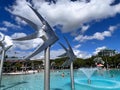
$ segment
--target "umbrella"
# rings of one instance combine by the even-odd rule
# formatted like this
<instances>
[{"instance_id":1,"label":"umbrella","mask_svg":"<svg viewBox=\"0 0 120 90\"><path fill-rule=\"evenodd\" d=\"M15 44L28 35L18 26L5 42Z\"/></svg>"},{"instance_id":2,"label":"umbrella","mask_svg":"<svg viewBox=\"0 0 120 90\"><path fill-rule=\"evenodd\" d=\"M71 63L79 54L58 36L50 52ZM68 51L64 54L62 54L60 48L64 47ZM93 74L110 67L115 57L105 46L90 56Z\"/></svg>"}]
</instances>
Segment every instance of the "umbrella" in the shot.
<instances>
[{"instance_id":1,"label":"umbrella","mask_svg":"<svg viewBox=\"0 0 120 90\"><path fill-rule=\"evenodd\" d=\"M98 64L97 66L101 67L105 65L102 64Z\"/></svg>"}]
</instances>

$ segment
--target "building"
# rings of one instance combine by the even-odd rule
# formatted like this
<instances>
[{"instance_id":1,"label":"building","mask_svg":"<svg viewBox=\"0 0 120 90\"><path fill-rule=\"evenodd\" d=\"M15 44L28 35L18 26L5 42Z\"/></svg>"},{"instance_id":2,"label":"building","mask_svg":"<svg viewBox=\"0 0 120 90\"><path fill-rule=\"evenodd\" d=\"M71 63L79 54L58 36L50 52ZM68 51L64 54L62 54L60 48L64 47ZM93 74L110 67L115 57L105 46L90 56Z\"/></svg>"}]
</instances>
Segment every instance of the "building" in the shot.
<instances>
[{"instance_id":1,"label":"building","mask_svg":"<svg viewBox=\"0 0 120 90\"><path fill-rule=\"evenodd\" d=\"M101 50L99 53L98 51L98 56L112 56L116 55L116 51L114 50L106 49Z\"/></svg>"}]
</instances>

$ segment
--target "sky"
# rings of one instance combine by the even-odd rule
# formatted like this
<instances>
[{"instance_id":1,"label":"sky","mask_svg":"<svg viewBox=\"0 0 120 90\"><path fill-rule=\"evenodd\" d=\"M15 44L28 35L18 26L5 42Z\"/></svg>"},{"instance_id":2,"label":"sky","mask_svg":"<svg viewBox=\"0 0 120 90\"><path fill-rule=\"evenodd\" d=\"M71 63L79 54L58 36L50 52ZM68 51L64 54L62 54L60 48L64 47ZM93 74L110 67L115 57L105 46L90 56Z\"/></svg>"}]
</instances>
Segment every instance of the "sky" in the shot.
<instances>
[{"instance_id":1,"label":"sky","mask_svg":"<svg viewBox=\"0 0 120 90\"><path fill-rule=\"evenodd\" d=\"M101 49L105 49L106 48L115 50L120 53L120 4L120 0L0 0L0 32L4 34L12 40L13 38L17 38L25 36L31 34L35 32L36 31L24 21L17 17L16 15L19 15L24 17L32 21L40 26L42 26L41 22L36 16L33 12L28 6L29 5L36 9L48 22L51 26L55 32L59 39L55 44L51 46L51 56L50 54L51 59L55 59L58 56L65 52L63 48L59 45L59 42L63 43L66 47L68 47L63 37L64 36L67 38L71 45L75 54L78 58L88 58L92 56L92 55L96 55ZM12 41L14 45L7 51L7 55L10 56L25 57L28 55L36 49L38 45L42 45L43 41L39 38L36 39L24 41ZM40 59L44 58L43 52L40 53L31 59Z\"/></svg>"}]
</instances>

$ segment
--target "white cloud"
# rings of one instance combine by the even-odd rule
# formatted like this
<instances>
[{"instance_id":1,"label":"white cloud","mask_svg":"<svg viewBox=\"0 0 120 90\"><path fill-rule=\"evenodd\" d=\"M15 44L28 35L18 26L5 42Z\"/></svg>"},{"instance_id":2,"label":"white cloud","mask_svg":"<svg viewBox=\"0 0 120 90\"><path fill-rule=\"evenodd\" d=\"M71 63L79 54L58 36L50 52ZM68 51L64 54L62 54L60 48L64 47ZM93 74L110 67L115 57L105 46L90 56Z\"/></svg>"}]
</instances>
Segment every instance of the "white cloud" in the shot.
<instances>
[{"instance_id":1,"label":"white cloud","mask_svg":"<svg viewBox=\"0 0 120 90\"><path fill-rule=\"evenodd\" d=\"M83 58L84 59L92 57L90 56L92 55L84 51L82 51L75 49L74 51L75 55L79 58Z\"/></svg>"},{"instance_id":2,"label":"white cloud","mask_svg":"<svg viewBox=\"0 0 120 90\"><path fill-rule=\"evenodd\" d=\"M11 28L16 28L14 29L19 28L20 28L20 26L13 24L12 23L7 21L3 21L4 26Z\"/></svg>"},{"instance_id":3,"label":"white cloud","mask_svg":"<svg viewBox=\"0 0 120 90\"><path fill-rule=\"evenodd\" d=\"M78 58L82 58L85 59L91 57L91 54L86 53L88 52L77 50L79 49L75 49L73 50L75 54ZM64 49L59 49L57 50L51 50L50 57L52 59L58 58L58 56L63 54L65 52ZM44 57L44 53L39 53L39 54L31 58L32 59L40 59L38 58L43 59Z\"/></svg>"},{"instance_id":4,"label":"white cloud","mask_svg":"<svg viewBox=\"0 0 120 90\"><path fill-rule=\"evenodd\" d=\"M105 31L101 33L100 32L96 32L93 36L93 37L90 38L92 39L102 40L106 37L110 37L111 36L111 32L109 31Z\"/></svg>"},{"instance_id":5,"label":"white cloud","mask_svg":"<svg viewBox=\"0 0 120 90\"><path fill-rule=\"evenodd\" d=\"M30 52L23 51L15 49L14 44L13 47L12 47L5 53L10 57L14 57L12 56L17 57L22 59L29 55Z\"/></svg>"},{"instance_id":6,"label":"white cloud","mask_svg":"<svg viewBox=\"0 0 120 90\"><path fill-rule=\"evenodd\" d=\"M33 60L42 59L43 59L44 61L44 51L40 53L29 59ZM50 58L51 58L51 57L50 56ZM53 59L53 58L52 57L52 59Z\"/></svg>"},{"instance_id":7,"label":"white cloud","mask_svg":"<svg viewBox=\"0 0 120 90\"><path fill-rule=\"evenodd\" d=\"M18 38L26 36L26 34L24 33L14 33L11 37L15 39L16 38Z\"/></svg>"},{"instance_id":8,"label":"white cloud","mask_svg":"<svg viewBox=\"0 0 120 90\"><path fill-rule=\"evenodd\" d=\"M5 27L0 27L0 31L7 31L7 28Z\"/></svg>"},{"instance_id":9,"label":"white cloud","mask_svg":"<svg viewBox=\"0 0 120 90\"><path fill-rule=\"evenodd\" d=\"M77 49L82 46L81 45L81 44L79 44L73 47L76 49Z\"/></svg>"},{"instance_id":10,"label":"white cloud","mask_svg":"<svg viewBox=\"0 0 120 90\"><path fill-rule=\"evenodd\" d=\"M5 40L4 41L5 47L7 47L14 44L13 43L13 42L10 36L5 35Z\"/></svg>"},{"instance_id":11,"label":"white cloud","mask_svg":"<svg viewBox=\"0 0 120 90\"><path fill-rule=\"evenodd\" d=\"M86 26L84 25L83 24L81 31L81 33L83 33L87 30L89 30L87 29L91 26L87 25Z\"/></svg>"},{"instance_id":12,"label":"white cloud","mask_svg":"<svg viewBox=\"0 0 120 90\"><path fill-rule=\"evenodd\" d=\"M32 0L32 5L33 5L35 9L37 9L40 13L50 24L50 25L54 26L58 24L60 24L64 27L62 27L62 32L70 32L74 31L79 28L81 28L81 32L85 33L84 32L89 28L89 25L84 26L84 24L92 21L104 19L110 17L112 17L118 13L120 13L120 4L118 4L113 6L109 5L115 0L90 0L90 2L86 3L86 0L80 0L73 2L72 2L69 0L57 0L57 3L55 4L49 4L47 3L43 0ZM6 9L12 13L20 15L25 17L33 21L34 23L39 24L38 22L40 22L39 20L32 11L26 4L30 4L25 0L16 0L16 4L12 6L12 9ZM93 39L102 40L106 37L110 37L112 33L113 31L114 33L114 29L109 29L108 31L100 32L102 33L98 32L96 33L91 36L84 35L86 36L80 35L74 39L80 41L92 40ZM29 41L19 42L15 42L15 46L20 48L24 50L31 48L35 48L38 44L41 44L41 41L38 42L38 40L33 40L33 42ZM86 58L92 56L86 52L78 50L74 50L76 55L81 58ZM59 52L61 53L63 51L59 50L51 50L52 53L51 58L53 57L53 58L57 57L55 53ZM17 18L15 18L18 23L23 22ZM25 36L26 34L22 33L24 34L19 36ZM43 57L43 54L41 55L37 57ZM13 36L15 37L14 34Z\"/></svg>"},{"instance_id":13,"label":"white cloud","mask_svg":"<svg viewBox=\"0 0 120 90\"><path fill-rule=\"evenodd\" d=\"M22 20L18 17L16 17L15 20L15 22L16 20L19 25L21 24L24 25L28 24L23 20Z\"/></svg>"},{"instance_id":14,"label":"white cloud","mask_svg":"<svg viewBox=\"0 0 120 90\"><path fill-rule=\"evenodd\" d=\"M70 32L79 28L86 23L91 22L89 21L104 19L106 18L115 16L118 13L120 13L120 4L112 5L111 7L111 3L115 2L113 1L115 0L90 0L90 2L86 2L86 0L80 0L73 2L69 0L57 0L56 4L48 4L47 2L39 0L32 0L32 5L43 15L45 19L47 19L49 23L53 26L59 24L63 25L62 32ZM30 4L24 0L16 0L16 4L12 6L12 13L15 13L21 15L30 19L36 23L40 21L38 20L37 20L34 14L26 5L26 4Z\"/></svg>"},{"instance_id":15,"label":"white cloud","mask_svg":"<svg viewBox=\"0 0 120 90\"><path fill-rule=\"evenodd\" d=\"M104 46L96 48L94 52L92 53L95 55L97 55L99 51L107 48L106 46Z\"/></svg>"},{"instance_id":16,"label":"white cloud","mask_svg":"<svg viewBox=\"0 0 120 90\"><path fill-rule=\"evenodd\" d=\"M31 49L37 47L37 46L42 44L43 42L43 40L39 38L36 39L23 41L14 41L14 46L15 48L19 48L23 50ZM17 38L26 36L26 34L24 33L14 33L11 37L13 38Z\"/></svg>"},{"instance_id":17,"label":"white cloud","mask_svg":"<svg viewBox=\"0 0 120 90\"><path fill-rule=\"evenodd\" d=\"M14 45L9 51L8 49L7 55L10 56L22 57L22 58L27 56L33 51L27 51L27 52L24 50L25 51L21 50L23 51L17 50L16 51L16 43L14 43ZM85 59L91 57L91 54L87 53L88 52L77 50L79 49L75 49L73 50L75 54L78 58L82 58ZM58 56L63 54L64 53L65 53L64 49L60 49L56 50L51 50L50 57L52 59L58 58ZM44 51L31 58L31 60L40 59L44 59ZM23 45L21 44L20 43L17 47L18 48L20 48L20 45ZM25 43L25 45L26 45L26 44Z\"/></svg>"},{"instance_id":18,"label":"white cloud","mask_svg":"<svg viewBox=\"0 0 120 90\"><path fill-rule=\"evenodd\" d=\"M7 55L11 57L11 56L22 57L22 58L28 56L31 52L32 54L32 51L36 49L37 46L42 44L43 42L43 40L39 38L36 39L23 41L13 41L13 46L7 51ZM24 33L15 33L10 37L13 38L18 38L26 36L26 34ZM42 58L43 57L43 53L41 53L32 58L37 58L35 57L39 58Z\"/></svg>"},{"instance_id":19,"label":"white cloud","mask_svg":"<svg viewBox=\"0 0 120 90\"><path fill-rule=\"evenodd\" d=\"M115 26L110 26L107 31L99 32L94 33L92 36L82 35L78 35L77 38L76 36L74 40L82 42L89 40L94 40L92 39L100 40L104 40L106 36L107 37L111 37L113 32L119 27L119 24Z\"/></svg>"},{"instance_id":20,"label":"white cloud","mask_svg":"<svg viewBox=\"0 0 120 90\"><path fill-rule=\"evenodd\" d=\"M12 48L9 49L7 53L8 56L11 56L22 57L22 58L27 56L33 51L29 50L31 51L25 51L28 49L34 48L34 50L36 46L41 44L42 41L40 41L36 39L31 41L30 40L28 41L20 41L22 42L18 41L20 42L16 41L12 42L14 43L12 47ZM85 58L83 59L91 57L91 54L87 53L88 52L78 50L77 48L81 46L80 45L76 45L73 50L76 56L80 58ZM59 49L57 50L51 50L50 57L52 59L59 58L57 57L65 52L64 49ZM40 53L35 56L31 58L31 60L38 59L44 59L44 52L42 52ZM22 33L16 33L12 35L12 38L15 38L16 36L16 38L24 36L26 36L26 34ZM22 50L19 50L20 49Z\"/></svg>"},{"instance_id":21,"label":"white cloud","mask_svg":"<svg viewBox=\"0 0 120 90\"><path fill-rule=\"evenodd\" d=\"M109 29L112 33L113 32L118 28L120 27L120 24L115 25L117 26L110 26Z\"/></svg>"},{"instance_id":22,"label":"white cloud","mask_svg":"<svg viewBox=\"0 0 120 90\"><path fill-rule=\"evenodd\" d=\"M58 58L58 56L63 54L65 52L64 49L59 49L57 50L51 50L50 57L52 59ZM35 56L31 58L31 60L38 59L44 59L44 52L42 52L40 53Z\"/></svg>"},{"instance_id":23,"label":"white cloud","mask_svg":"<svg viewBox=\"0 0 120 90\"><path fill-rule=\"evenodd\" d=\"M51 50L51 51L50 55L52 59L58 58L58 56L63 54L64 53L65 53L64 49L59 49L57 50Z\"/></svg>"},{"instance_id":24,"label":"white cloud","mask_svg":"<svg viewBox=\"0 0 120 90\"><path fill-rule=\"evenodd\" d=\"M13 42L10 36L6 35L4 35L4 34L0 32L2 34L5 36L3 41L2 42L4 46L4 48L7 48L13 45ZM0 51L2 49L1 45L0 47ZM11 49L11 48L10 47L10 49Z\"/></svg>"}]
</instances>

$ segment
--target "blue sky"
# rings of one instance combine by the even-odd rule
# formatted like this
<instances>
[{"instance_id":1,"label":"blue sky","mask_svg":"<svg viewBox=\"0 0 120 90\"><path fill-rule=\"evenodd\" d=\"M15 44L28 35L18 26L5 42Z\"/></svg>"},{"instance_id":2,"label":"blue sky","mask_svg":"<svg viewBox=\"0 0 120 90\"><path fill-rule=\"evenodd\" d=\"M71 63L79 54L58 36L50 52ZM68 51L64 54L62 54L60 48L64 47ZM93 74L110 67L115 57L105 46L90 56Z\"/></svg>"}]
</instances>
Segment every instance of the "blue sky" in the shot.
<instances>
[{"instance_id":1,"label":"blue sky","mask_svg":"<svg viewBox=\"0 0 120 90\"><path fill-rule=\"evenodd\" d=\"M59 38L59 41L54 44L51 48L51 58L55 58L59 55L63 53L64 53L64 51L58 43L59 42L64 43L62 44L66 45L65 40L64 42L63 36L67 37L77 57L83 58L87 58L91 56L96 54L100 50L105 48L114 49L119 52L120 52L120 22L120 0L71 0L73 1L67 0L53 0L56 2L54 3L50 0L52 2L51 3L47 0L46 1L42 0L0 0L0 12L1 10L0 19L0 32L5 33L3 34L7 35L12 38L16 38L24 36L32 33L35 31L25 22L14 15L17 14L29 19L33 21L41 26L41 24L27 5L28 4L33 6L50 24ZM38 39L27 41L21 42L17 42L13 41L14 45L13 46L8 52L7 54L10 56L14 56L15 55L19 57L23 57L26 56L34 50L37 46L42 44L43 42L42 40L38 38ZM32 58L43 58L43 52L38 55ZM17 52L16 54L14 53Z\"/></svg>"}]
</instances>

